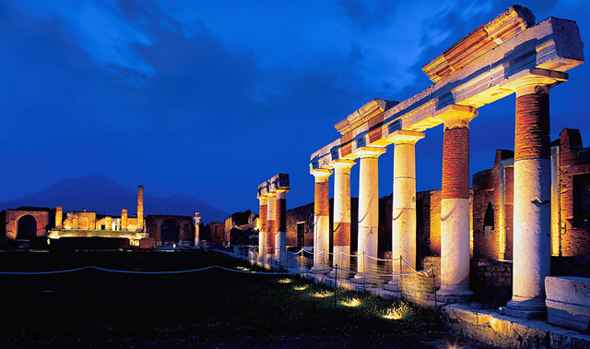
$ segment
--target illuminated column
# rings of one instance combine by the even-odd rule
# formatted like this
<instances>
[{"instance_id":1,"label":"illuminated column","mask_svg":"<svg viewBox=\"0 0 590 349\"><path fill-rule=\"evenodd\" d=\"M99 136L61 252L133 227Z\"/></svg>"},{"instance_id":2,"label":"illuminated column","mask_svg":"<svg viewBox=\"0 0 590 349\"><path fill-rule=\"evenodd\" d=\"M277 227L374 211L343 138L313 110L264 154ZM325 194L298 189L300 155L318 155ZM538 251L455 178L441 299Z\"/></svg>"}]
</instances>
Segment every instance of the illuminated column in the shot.
<instances>
[{"instance_id":1,"label":"illuminated column","mask_svg":"<svg viewBox=\"0 0 590 349\"><path fill-rule=\"evenodd\" d=\"M469 161L469 121L476 116L477 111L472 107L453 106L444 118L444 128L441 215L441 288L437 294L443 302L463 302L473 293L469 290L470 248Z\"/></svg>"},{"instance_id":2,"label":"illuminated column","mask_svg":"<svg viewBox=\"0 0 590 349\"><path fill-rule=\"evenodd\" d=\"M275 205L275 210L276 234L275 253L275 257L281 267L287 267L286 233L286 196L287 190L283 189L277 189Z\"/></svg>"},{"instance_id":3,"label":"illuminated column","mask_svg":"<svg viewBox=\"0 0 590 349\"><path fill-rule=\"evenodd\" d=\"M267 196L259 193L259 225L260 223L259 232L258 259L258 265L264 265L265 258L266 254L266 245L267 223Z\"/></svg>"},{"instance_id":4,"label":"illuminated column","mask_svg":"<svg viewBox=\"0 0 590 349\"><path fill-rule=\"evenodd\" d=\"M267 195L267 229L265 239L266 242L265 247L265 267L270 268L272 267L272 262L274 257L275 245L276 221L276 216L275 211L276 205L275 201L276 197L276 193L269 192Z\"/></svg>"},{"instance_id":5,"label":"illuminated column","mask_svg":"<svg viewBox=\"0 0 590 349\"><path fill-rule=\"evenodd\" d=\"M124 208L124 209L121 210L121 230L127 230L128 218L128 210Z\"/></svg>"},{"instance_id":6,"label":"illuminated column","mask_svg":"<svg viewBox=\"0 0 590 349\"><path fill-rule=\"evenodd\" d=\"M376 272L377 264L374 258L378 258L378 232L379 210L378 171L378 160L379 156L385 153L385 148L373 147L364 147L358 151L360 162L360 178L358 208L358 244L357 253L358 257L357 266L357 273L355 276L355 281L364 283L372 272Z\"/></svg>"},{"instance_id":7,"label":"illuminated column","mask_svg":"<svg viewBox=\"0 0 590 349\"><path fill-rule=\"evenodd\" d=\"M313 169L310 171L314 178L314 254L312 272L321 273L325 273L330 271L329 262L329 178L332 170L320 168L321 169Z\"/></svg>"},{"instance_id":8,"label":"illuminated column","mask_svg":"<svg viewBox=\"0 0 590 349\"><path fill-rule=\"evenodd\" d=\"M400 130L392 134L389 139L394 145L394 171L392 203L392 263L393 277L391 282L386 287L389 291L400 292L400 275L406 266L416 270L416 245L417 241L416 228L416 179L415 146L416 142L425 137L423 133L404 130Z\"/></svg>"},{"instance_id":9,"label":"illuminated column","mask_svg":"<svg viewBox=\"0 0 590 349\"><path fill-rule=\"evenodd\" d=\"M144 187L141 185L138 186L137 197L137 231L141 231L140 232L144 230Z\"/></svg>"},{"instance_id":10,"label":"illuminated column","mask_svg":"<svg viewBox=\"0 0 590 349\"><path fill-rule=\"evenodd\" d=\"M338 274L342 277L346 277L350 269L350 259L351 249L350 245L351 235L351 205L350 182L350 175L352 167L355 165L355 161L342 159L340 160L335 160L333 165L334 169L334 202L333 207L334 211L333 234L333 266L338 268Z\"/></svg>"},{"instance_id":11,"label":"illuminated column","mask_svg":"<svg viewBox=\"0 0 590 349\"><path fill-rule=\"evenodd\" d=\"M507 304L507 314L529 318L540 316L545 312L545 299L544 280L550 270L550 177L549 118L549 92L547 87L543 86L528 85L516 90L516 112L514 174L514 210L513 286L512 300Z\"/></svg>"},{"instance_id":12,"label":"illuminated column","mask_svg":"<svg viewBox=\"0 0 590 349\"><path fill-rule=\"evenodd\" d=\"M57 229L61 229L63 225L63 207L61 206L57 206L55 210L55 226Z\"/></svg>"},{"instance_id":13,"label":"illuminated column","mask_svg":"<svg viewBox=\"0 0 590 349\"><path fill-rule=\"evenodd\" d=\"M201 217L199 212L195 212L194 215L193 219L194 223L194 247L199 247L200 239L200 229Z\"/></svg>"}]
</instances>

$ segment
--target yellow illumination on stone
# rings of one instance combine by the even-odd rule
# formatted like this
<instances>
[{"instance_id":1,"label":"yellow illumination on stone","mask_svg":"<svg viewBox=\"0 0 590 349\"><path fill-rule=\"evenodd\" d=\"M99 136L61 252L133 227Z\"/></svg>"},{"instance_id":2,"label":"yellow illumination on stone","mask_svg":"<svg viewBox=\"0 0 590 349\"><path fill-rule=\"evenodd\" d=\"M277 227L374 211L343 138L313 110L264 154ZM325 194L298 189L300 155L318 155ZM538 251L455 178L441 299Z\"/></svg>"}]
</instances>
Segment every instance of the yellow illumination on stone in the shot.
<instances>
[{"instance_id":1,"label":"yellow illumination on stone","mask_svg":"<svg viewBox=\"0 0 590 349\"><path fill-rule=\"evenodd\" d=\"M409 317L412 311L411 307L406 303L399 303L387 309L382 313L381 317L388 320L400 320L405 319Z\"/></svg>"},{"instance_id":2,"label":"yellow illumination on stone","mask_svg":"<svg viewBox=\"0 0 590 349\"><path fill-rule=\"evenodd\" d=\"M276 281L280 284L288 284L292 283L292 279L287 278L283 278Z\"/></svg>"}]
</instances>

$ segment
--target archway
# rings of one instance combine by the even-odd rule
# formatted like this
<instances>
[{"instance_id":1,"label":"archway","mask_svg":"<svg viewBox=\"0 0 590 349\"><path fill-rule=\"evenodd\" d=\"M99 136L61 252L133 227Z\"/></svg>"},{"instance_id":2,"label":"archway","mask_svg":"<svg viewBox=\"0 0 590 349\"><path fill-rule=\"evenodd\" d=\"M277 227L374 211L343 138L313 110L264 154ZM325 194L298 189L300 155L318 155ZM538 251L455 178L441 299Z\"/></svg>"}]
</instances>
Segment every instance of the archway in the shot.
<instances>
[{"instance_id":1,"label":"archway","mask_svg":"<svg viewBox=\"0 0 590 349\"><path fill-rule=\"evenodd\" d=\"M17 226L17 240L32 240L36 237L37 225L36 219L31 215L25 215L18 219Z\"/></svg>"},{"instance_id":2,"label":"archway","mask_svg":"<svg viewBox=\"0 0 590 349\"><path fill-rule=\"evenodd\" d=\"M176 219L169 218L164 221L161 226L161 232L160 236L162 242L178 242L179 240L180 230L179 225Z\"/></svg>"}]
</instances>

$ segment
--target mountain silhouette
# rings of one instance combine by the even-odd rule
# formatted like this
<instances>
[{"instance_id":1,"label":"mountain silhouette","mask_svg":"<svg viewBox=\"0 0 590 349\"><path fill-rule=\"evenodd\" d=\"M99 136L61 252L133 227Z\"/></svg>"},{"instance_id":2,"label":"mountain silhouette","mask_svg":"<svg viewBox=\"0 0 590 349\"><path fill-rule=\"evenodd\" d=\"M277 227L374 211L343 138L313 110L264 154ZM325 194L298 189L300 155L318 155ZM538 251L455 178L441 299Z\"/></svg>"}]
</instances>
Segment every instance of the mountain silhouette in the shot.
<instances>
[{"instance_id":1,"label":"mountain silhouette","mask_svg":"<svg viewBox=\"0 0 590 349\"><path fill-rule=\"evenodd\" d=\"M131 216L136 214L136 188L128 188L107 177L97 176L84 176L86 177L70 178L59 181L43 190L0 203L0 209L15 208L21 206L53 207L58 206L64 206L64 211L81 210L86 209L101 214L120 215L121 209L127 208ZM195 211L199 211L203 220L207 222L223 220L228 214L199 200L188 195L178 194L167 196L159 196L150 194L147 187L144 196L144 210L146 215L155 214L186 215L192 216Z\"/></svg>"}]
</instances>

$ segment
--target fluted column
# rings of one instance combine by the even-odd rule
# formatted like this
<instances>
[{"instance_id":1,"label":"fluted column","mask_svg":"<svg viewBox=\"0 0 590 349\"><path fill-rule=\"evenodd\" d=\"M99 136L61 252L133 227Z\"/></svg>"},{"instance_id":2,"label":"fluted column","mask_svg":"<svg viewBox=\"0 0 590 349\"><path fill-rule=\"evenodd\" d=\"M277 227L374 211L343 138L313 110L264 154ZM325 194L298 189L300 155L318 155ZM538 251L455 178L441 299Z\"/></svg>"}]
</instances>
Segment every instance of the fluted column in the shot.
<instances>
[{"instance_id":1,"label":"fluted column","mask_svg":"<svg viewBox=\"0 0 590 349\"><path fill-rule=\"evenodd\" d=\"M265 258L266 254L266 245L267 223L267 195L258 195L259 205L259 220L258 253L258 265L264 265Z\"/></svg>"},{"instance_id":2,"label":"fluted column","mask_svg":"<svg viewBox=\"0 0 590 349\"><path fill-rule=\"evenodd\" d=\"M312 272L321 273L325 273L330 270L329 263L329 178L331 174L330 169L313 169L310 171L314 178L314 255Z\"/></svg>"},{"instance_id":3,"label":"fluted column","mask_svg":"<svg viewBox=\"0 0 590 349\"><path fill-rule=\"evenodd\" d=\"M441 217L441 288L437 294L443 302L463 302L473 293L469 290L470 250L469 171L469 121L476 116L476 110L470 107L455 106L452 110L445 115L444 124Z\"/></svg>"},{"instance_id":4,"label":"fluted column","mask_svg":"<svg viewBox=\"0 0 590 349\"><path fill-rule=\"evenodd\" d=\"M350 245L351 237L351 205L350 176L351 170L355 163L355 161L342 159L335 160L333 166L335 175L334 178L334 201L333 208L334 212L333 225L333 267L338 269L338 277L347 277L350 269L350 259L351 249Z\"/></svg>"},{"instance_id":5,"label":"fluted column","mask_svg":"<svg viewBox=\"0 0 590 349\"><path fill-rule=\"evenodd\" d=\"M423 133L414 131L400 130L392 134L389 139L394 145L394 171L392 202L392 264L393 276L391 281L386 288L391 291L400 292L400 274L405 271L406 266L416 271L417 258L416 246L417 242L416 227L416 174L415 143L425 137Z\"/></svg>"},{"instance_id":6,"label":"fluted column","mask_svg":"<svg viewBox=\"0 0 590 349\"><path fill-rule=\"evenodd\" d=\"M358 208L358 244L357 253L358 257L357 266L357 273L355 276L355 281L360 282L364 282L368 281L368 277L371 273L376 271L377 265L375 258L378 258L378 225L379 219L378 160L379 156L385 153L385 148L373 147L365 147L358 151L358 155L360 159L360 178Z\"/></svg>"},{"instance_id":7,"label":"fluted column","mask_svg":"<svg viewBox=\"0 0 590 349\"><path fill-rule=\"evenodd\" d=\"M275 222L276 226L275 253L275 258L281 267L287 267L286 233L286 198L287 190L283 189L277 189L275 204Z\"/></svg>"},{"instance_id":8,"label":"fluted column","mask_svg":"<svg viewBox=\"0 0 590 349\"><path fill-rule=\"evenodd\" d=\"M275 246L276 220L276 216L275 212L276 204L275 202L276 198L276 193L267 193L267 227L265 237L265 268L271 268L274 256Z\"/></svg>"},{"instance_id":9,"label":"fluted column","mask_svg":"<svg viewBox=\"0 0 590 349\"><path fill-rule=\"evenodd\" d=\"M513 288L512 299L507 305L508 314L529 318L542 316L545 311L545 295L544 280L550 270L550 177L549 114L549 91L547 86L527 85L516 90L515 154L514 161L514 207Z\"/></svg>"}]
</instances>

